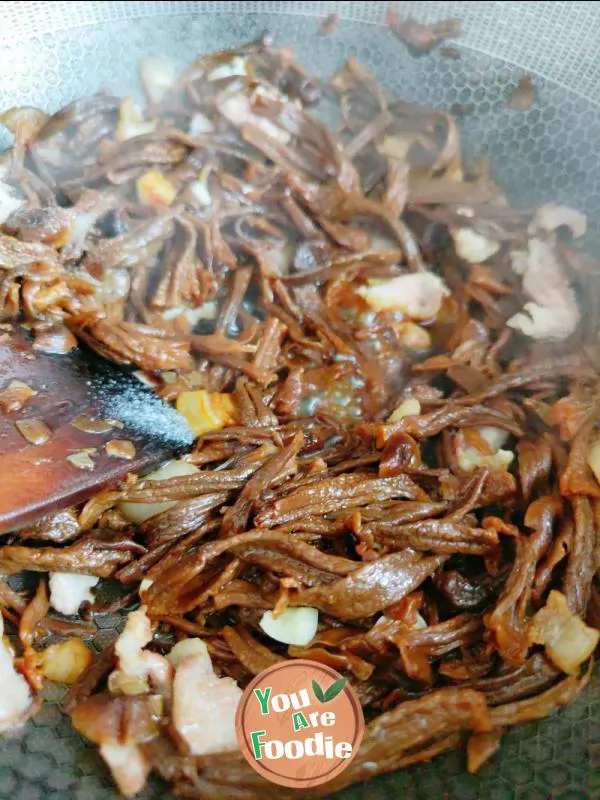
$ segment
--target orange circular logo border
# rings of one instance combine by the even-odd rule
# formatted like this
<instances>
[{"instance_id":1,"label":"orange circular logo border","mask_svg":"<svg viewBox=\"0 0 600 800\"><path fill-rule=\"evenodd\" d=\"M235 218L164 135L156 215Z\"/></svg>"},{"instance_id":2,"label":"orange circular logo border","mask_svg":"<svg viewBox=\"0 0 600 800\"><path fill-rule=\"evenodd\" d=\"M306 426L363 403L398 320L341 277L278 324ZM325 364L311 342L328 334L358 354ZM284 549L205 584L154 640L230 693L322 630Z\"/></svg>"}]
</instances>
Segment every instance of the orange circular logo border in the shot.
<instances>
[{"instance_id":1,"label":"orange circular logo border","mask_svg":"<svg viewBox=\"0 0 600 800\"><path fill-rule=\"evenodd\" d=\"M359 699L348 681L335 697L321 706L315 704L294 706L280 711L272 708L267 713L263 710L273 698L283 695L304 698L296 684L303 672L306 694L318 701L314 693L313 681L329 679L329 685L343 678L336 670L319 662L303 659L290 659L267 668L253 679L245 689L236 712L236 734L242 754L256 772L273 783L292 788L310 788L330 781L346 769L357 754L364 734L364 718ZM286 742L314 737L315 741L320 733L323 742L331 738L331 749L335 754L335 745L348 743L353 747L349 756L329 758L324 755L305 755L294 758L257 759L253 750L252 734L268 734L269 727L281 736L289 735ZM300 731L295 728L295 718L300 713L304 722L310 719L311 725ZM324 734L322 729L325 716L328 724ZM334 744L332 734L335 730L338 740ZM256 688L262 693L260 701L255 692ZM252 729L258 726L265 727L264 731ZM312 725L318 716L321 724ZM279 772L275 767L279 764L283 767ZM331 703L332 709L325 708Z\"/></svg>"}]
</instances>

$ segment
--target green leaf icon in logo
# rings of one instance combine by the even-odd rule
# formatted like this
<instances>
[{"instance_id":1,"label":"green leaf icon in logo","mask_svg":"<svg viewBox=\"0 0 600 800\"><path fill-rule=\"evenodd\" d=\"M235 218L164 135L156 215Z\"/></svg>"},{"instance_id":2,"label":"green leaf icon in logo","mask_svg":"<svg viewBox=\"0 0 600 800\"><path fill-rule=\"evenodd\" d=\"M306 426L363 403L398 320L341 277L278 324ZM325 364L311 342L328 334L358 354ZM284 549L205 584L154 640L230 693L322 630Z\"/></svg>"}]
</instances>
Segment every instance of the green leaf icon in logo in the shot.
<instances>
[{"instance_id":1,"label":"green leaf icon in logo","mask_svg":"<svg viewBox=\"0 0 600 800\"><path fill-rule=\"evenodd\" d=\"M312 686L315 696L321 703L325 703L324 694L320 686L317 681L313 679L312 682Z\"/></svg>"},{"instance_id":2,"label":"green leaf icon in logo","mask_svg":"<svg viewBox=\"0 0 600 800\"><path fill-rule=\"evenodd\" d=\"M344 687L346 683L346 678L342 677L333 683L326 691L324 697L324 702L328 702L332 700L340 694Z\"/></svg>"},{"instance_id":3,"label":"green leaf icon in logo","mask_svg":"<svg viewBox=\"0 0 600 800\"><path fill-rule=\"evenodd\" d=\"M324 692L316 680L312 680L312 687L316 698L322 703L326 703L338 696L343 689L346 683L346 678L342 677L336 681Z\"/></svg>"}]
</instances>

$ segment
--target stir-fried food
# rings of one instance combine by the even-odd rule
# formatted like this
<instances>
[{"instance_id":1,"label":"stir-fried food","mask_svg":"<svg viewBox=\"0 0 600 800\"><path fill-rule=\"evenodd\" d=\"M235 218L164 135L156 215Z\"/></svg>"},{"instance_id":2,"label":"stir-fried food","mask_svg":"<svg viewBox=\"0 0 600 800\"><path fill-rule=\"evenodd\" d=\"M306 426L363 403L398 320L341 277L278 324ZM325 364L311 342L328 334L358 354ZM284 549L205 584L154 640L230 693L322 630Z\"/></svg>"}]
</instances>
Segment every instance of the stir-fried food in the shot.
<instances>
[{"instance_id":1,"label":"stir-fried food","mask_svg":"<svg viewBox=\"0 0 600 800\"><path fill-rule=\"evenodd\" d=\"M323 793L467 744L469 769L476 769L496 750L506 727L543 717L572 700L588 681L599 634L600 505L598 292L600 268L573 243L586 231L584 215L554 204L515 211L483 169L463 163L457 122L446 112L393 99L351 58L327 84L312 77L264 38L239 49L201 56L179 77L170 64L149 58L140 67L147 108L103 92L77 101L50 117L31 109L13 109L1 119L15 131L16 146L2 158L0 193L0 332L19 322L30 326L39 349L60 355L79 345L132 368L186 418L198 439L190 453L144 477L138 476L7 537L0 545L0 573L36 572L39 582L33 598L0 583L0 622L20 637L14 647L0 639L0 679L13 690L0 696L0 729L33 715L45 679L71 683L63 708L83 735L97 744L123 794L134 794L154 769L185 796L250 799L265 796L265 783L248 767L236 745L233 722L241 689L259 672L286 658L309 658L341 670L359 694L368 724L359 756ZM134 606L117 642L93 659L85 644L90 618ZM0 388L1 413L23 420L33 389L7 376ZM34 448L51 430L46 419L20 430ZM125 459L136 455L115 427L109 454ZM109 578L124 591L107 605L94 598ZM44 648L48 632L75 643L69 651ZM61 657L77 668L61 670ZM211 718L210 736L200 720Z\"/></svg>"}]
</instances>

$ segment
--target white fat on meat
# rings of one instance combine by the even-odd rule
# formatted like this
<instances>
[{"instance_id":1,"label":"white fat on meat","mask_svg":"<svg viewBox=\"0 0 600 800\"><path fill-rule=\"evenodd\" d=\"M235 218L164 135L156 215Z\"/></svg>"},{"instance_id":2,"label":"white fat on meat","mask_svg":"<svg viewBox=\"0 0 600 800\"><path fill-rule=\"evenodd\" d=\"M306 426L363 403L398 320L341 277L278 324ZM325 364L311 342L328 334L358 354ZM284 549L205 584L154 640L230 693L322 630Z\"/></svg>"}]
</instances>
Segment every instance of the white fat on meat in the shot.
<instances>
[{"instance_id":1,"label":"white fat on meat","mask_svg":"<svg viewBox=\"0 0 600 800\"><path fill-rule=\"evenodd\" d=\"M203 207L207 207L211 205L212 199L206 180L200 179L192 182L189 186L191 192L196 202Z\"/></svg>"},{"instance_id":2,"label":"white fat on meat","mask_svg":"<svg viewBox=\"0 0 600 800\"><path fill-rule=\"evenodd\" d=\"M485 262L500 250L500 244L493 240L489 239L470 227L462 227L458 228L451 228L450 232L454 242L456 252L459 257L468 263L475 264Z\"/></svg>"},{"instance_id":3,"label":"white fat on meat","mask_svg":"<svg viewBox=\"0 0 600 800\"><path fill-rule=\"evenodd\" d=\"M489 446L491 453L483 453L477 448L468 444L462 431L457 432L455 439L455 450L459 467L466 472L470 472L480 468L502 471L508 469L514 458L514 453L509 450L501 449L510 434L499 428L491 426L482 426L475 430Z\"/></svg>"},{"instance_id":4,"label":"white fat on meat","mask_svg":"<svg viewBox=\"0 0 600 800\"><path fill-rule=\"evenodd\" d=\"M517 266L517 271L522 271L524 292L531 299L524 306L522 310L507 320L507 325L531 338L539 340L561 340L569 337L575 330L580 320L580 312L572 289L553 246L549 243L537 238L529 240L526 264L523 256L513 258L513 268Z\"/></svg>"},{"instance_id":5,"label":"white fat on meat","mask_svg":"<svg viewBox=\"0 0 600 800\"><path fill-rule=\"evenodd\" d=\"M110 269L104 274L98 295L101 297L101 302L108 303L117 302L126 298L130 292L131 282L129 272L124 269Z\"/></svg>"},{"instance_id":6,"label":"white fat on meat","mask_svg":"<svg viewBox=\"0 0 600 800\"><path fill-rule=\"evenodd\" d=\"M31 696L28 684L24 677L15 670L13 655L9 646L3 639L4 625L2 616L0 613L0 683L2 690L0 694L0 733L8 730L21 719L31 704Z\"/></svg>"},{"instance_id":7,"label":"white fat on meat","mask_svg":"<svg viewBox=\"0 0 600 800\"><path fill-rule=\"evenodd\" d=\"M247 75L247 67L246 60L239 56L234 56L231 60L220 64L213 69L208 75L208 81L214 81L231 77Z\"/></svg>"},{"instance_id":8,"label":"white fat on meat","mask_svg":"<svg viewBox=\"0 0 600 800\"><path fill-rule=\"evenodd\" d=\"M127 797L133 796L143 789L151 767L138 745L130 744L120 744L112 742L100 745L99 752L109 768L121 794Z\"/></svg>"},{"instance_id":9,"label":"white fat on meat","mask_svg":"<svg viewBox=\"0 0 600 800\"><path fill-rule=\"evenodd\" d=\"M118 668L110 674L108 682L109 688L112 692L132 695L144 693L152 687L155 691L166 695L170 694L172 671L171 664L161 655L143 648L152 641L153 635L151 623L146 614L146 610L143 606L128 615L124 630L119 636L115 644L115 651L118 658Z\"/></svg>"},{"instance_id":10,"label":"white fat on meat","mask_svg":"<svg viewBox=\"0 0 600 800\"><path fill-rule=\"evenodd\" d=\"M265 244L263 248L258 254L261 263L272 276L278 277L282 277L288 274L291 264L292 266L296 245L289 243L280 243L272 242Z\"/></svg>"},{"instance_id":11,"label":"white fat on meat","mask_svg":"<svg viewBox=\"0 0 600 800\"><path fill-rule=\"evenodd\" d=\"M172 708L173 723L176 729L186 742L193 755L203 755L234 750L238 749L235 727L235 716L242 692L233 679L228 677L219 678L214 673L211 660L204 642L199 639L188 639L177 643L169 655L169 659L176 668L173 685Z\"/></svg>"},{"instance_id":12,"label":"white fat on meat","mask_svg":"<svg viewBox=\"0 0 600 800\"><path fill-rule=\"evenodd\" d=\"M0 180L0 224L4 224L12 214L24 208L27 202L20 197L19 198L14 189Z\"/></svg>"},{"instance_id":13,"label":"white fat on meat","mask_svg":"<svg viewBox=\"0 0 600 800\"><path fill-rule=\"evenodd\" d=\"M436 317L441 307L444 298L451 294L441 278L430 272L417 272L403 275L362 287L357 290L370 307L376 311L390 311L399 312L404 316L413 320L430 320Z\"/></svg>"},{"instance_id":14,"label":"white fat on meat","mask_svg":"<svg viewBox=\"0 0 600 800\"><path fill-rule=\"evenodd\" d=\"M157 103L163 98L167 91L173 87L176 78L174 66L171 62L163 59L153 58L143 58L139 64L139 69L141 82L150 102Z\"/></svg>"},{"instance_id":15,"label":"white fat on meat","mask_svg":"<svg viewBox=\"0 0 600 800\"><path fill-rule=\"evenodd\" d=\"M171 321L183 315L190 326L193 327L201 320L208 319L215 319L218 314L218 304L213 301L208 301L198 308L191 308L183 306L169 308L161 313L162 318L167 321Z\"/></svg>"},{"instance_id":16,"label":"white fat on meat","mask_svg":"<svg viewBox=\"0 0 600 800\"><path fill-rule=\"evenodd\" d=\"M93 602L94 598L91 590L99 581L98 577L87 575L71 573L50 573L49 581L50 593L50 605L56 610L65 615L73 615L77 613L82 603L86 601Z\"/></svg>"},{"instance_id":17,"label":"white fat on meat","mask_svg":"<svg viewBox=\"0 0 600 800\"><path fill-rule=\"evenodd\" d=\"M398 242L394 239L378 232L369 234L370 249L378 251L397 250L398 248Z\"/></svg>"},{"instance_id":18,"label":"white fat on meat","mask_svg":"<svg viewBox=\"0 0 600 800\"><path fill-rule=\"evenodd\" d=\"M12 214L20 210L26 206L26 200L19 196L16 190L12 187L3 181L8 175L10 168L8 163L2 163L0 166L0 224L4 224Z\"/></svg>"},{"instance_id":19,"label":"white fat on meat","mask_svg":"<svg viewBox=\"0 0 600 800\"><path fill-rule=\"evenodd\" d=\"M290 141L291 137L288 132L265 117L258 114L253 111L252 100L244 94L238 92L221 98L217 105L219 111L226 119L236 126L240 127L245 124L249 124L259 129L266 135L282 144L286 144Z\"/></svg>"},{"instance_id":20,"label":"white fat on meat","mask_svg":"<svg viewBox=\"0 0 600 800\"><path fill-rule=\"evenodd\" d=\"M116 132L116 137L119 142L123 142L129 139L154 132L156 128L156 121L144 120L141 109L133 101L132 97L126 97L121 101L119 112L119 120Z\"/></svg>"},{"instance_id":21,"label":"white fat on meat","mask_svg":"<svg viewBox=\"0 0 600 800\"><path fill-rule=\"evenodd\" d=\"M529 261L529 256L528 251L517 250L510 253L510 258L511 268L514 273L522 277L527 272Z\"/></svg>"},{"instance_id":22,"label":"white fat on meat","mask_svg":"<svg viewBox=\"0 0 600 800\"><path fill-rule=\"evenodd\" d=\"M552 202L541 205L536 211L528 230L531 235L534 235L540 231L552 232L563 226L569 228L574 238L579 238L585 235L587 231L587 219L586 215L575 209Z\"/></svg>"}]
</instances>

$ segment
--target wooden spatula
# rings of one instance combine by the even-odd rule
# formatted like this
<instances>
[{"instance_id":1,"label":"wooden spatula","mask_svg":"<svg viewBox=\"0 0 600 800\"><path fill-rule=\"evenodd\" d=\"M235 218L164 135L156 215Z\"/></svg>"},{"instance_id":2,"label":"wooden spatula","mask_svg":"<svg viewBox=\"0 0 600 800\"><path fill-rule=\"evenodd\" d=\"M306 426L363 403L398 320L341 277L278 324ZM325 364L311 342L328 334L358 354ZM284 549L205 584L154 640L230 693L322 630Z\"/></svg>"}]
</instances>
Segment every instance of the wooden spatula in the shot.
<instances>
[{"instance_id":1,"label":"wooden spatula","mask_svg":"<svg viewBox=\"0 0 600 800\"><path fill-rule=\"evenodd\" d=\"M86 499L100 489L116 484L129 473L147 469L192 445L194 437L185 420L129 371L103 360L90 351L81 347L65 355L50 355L33 350L31 335L19 325L2 325L0 329L0 533L18 529L47 513Z\"/></svg>"}]
</instances>

